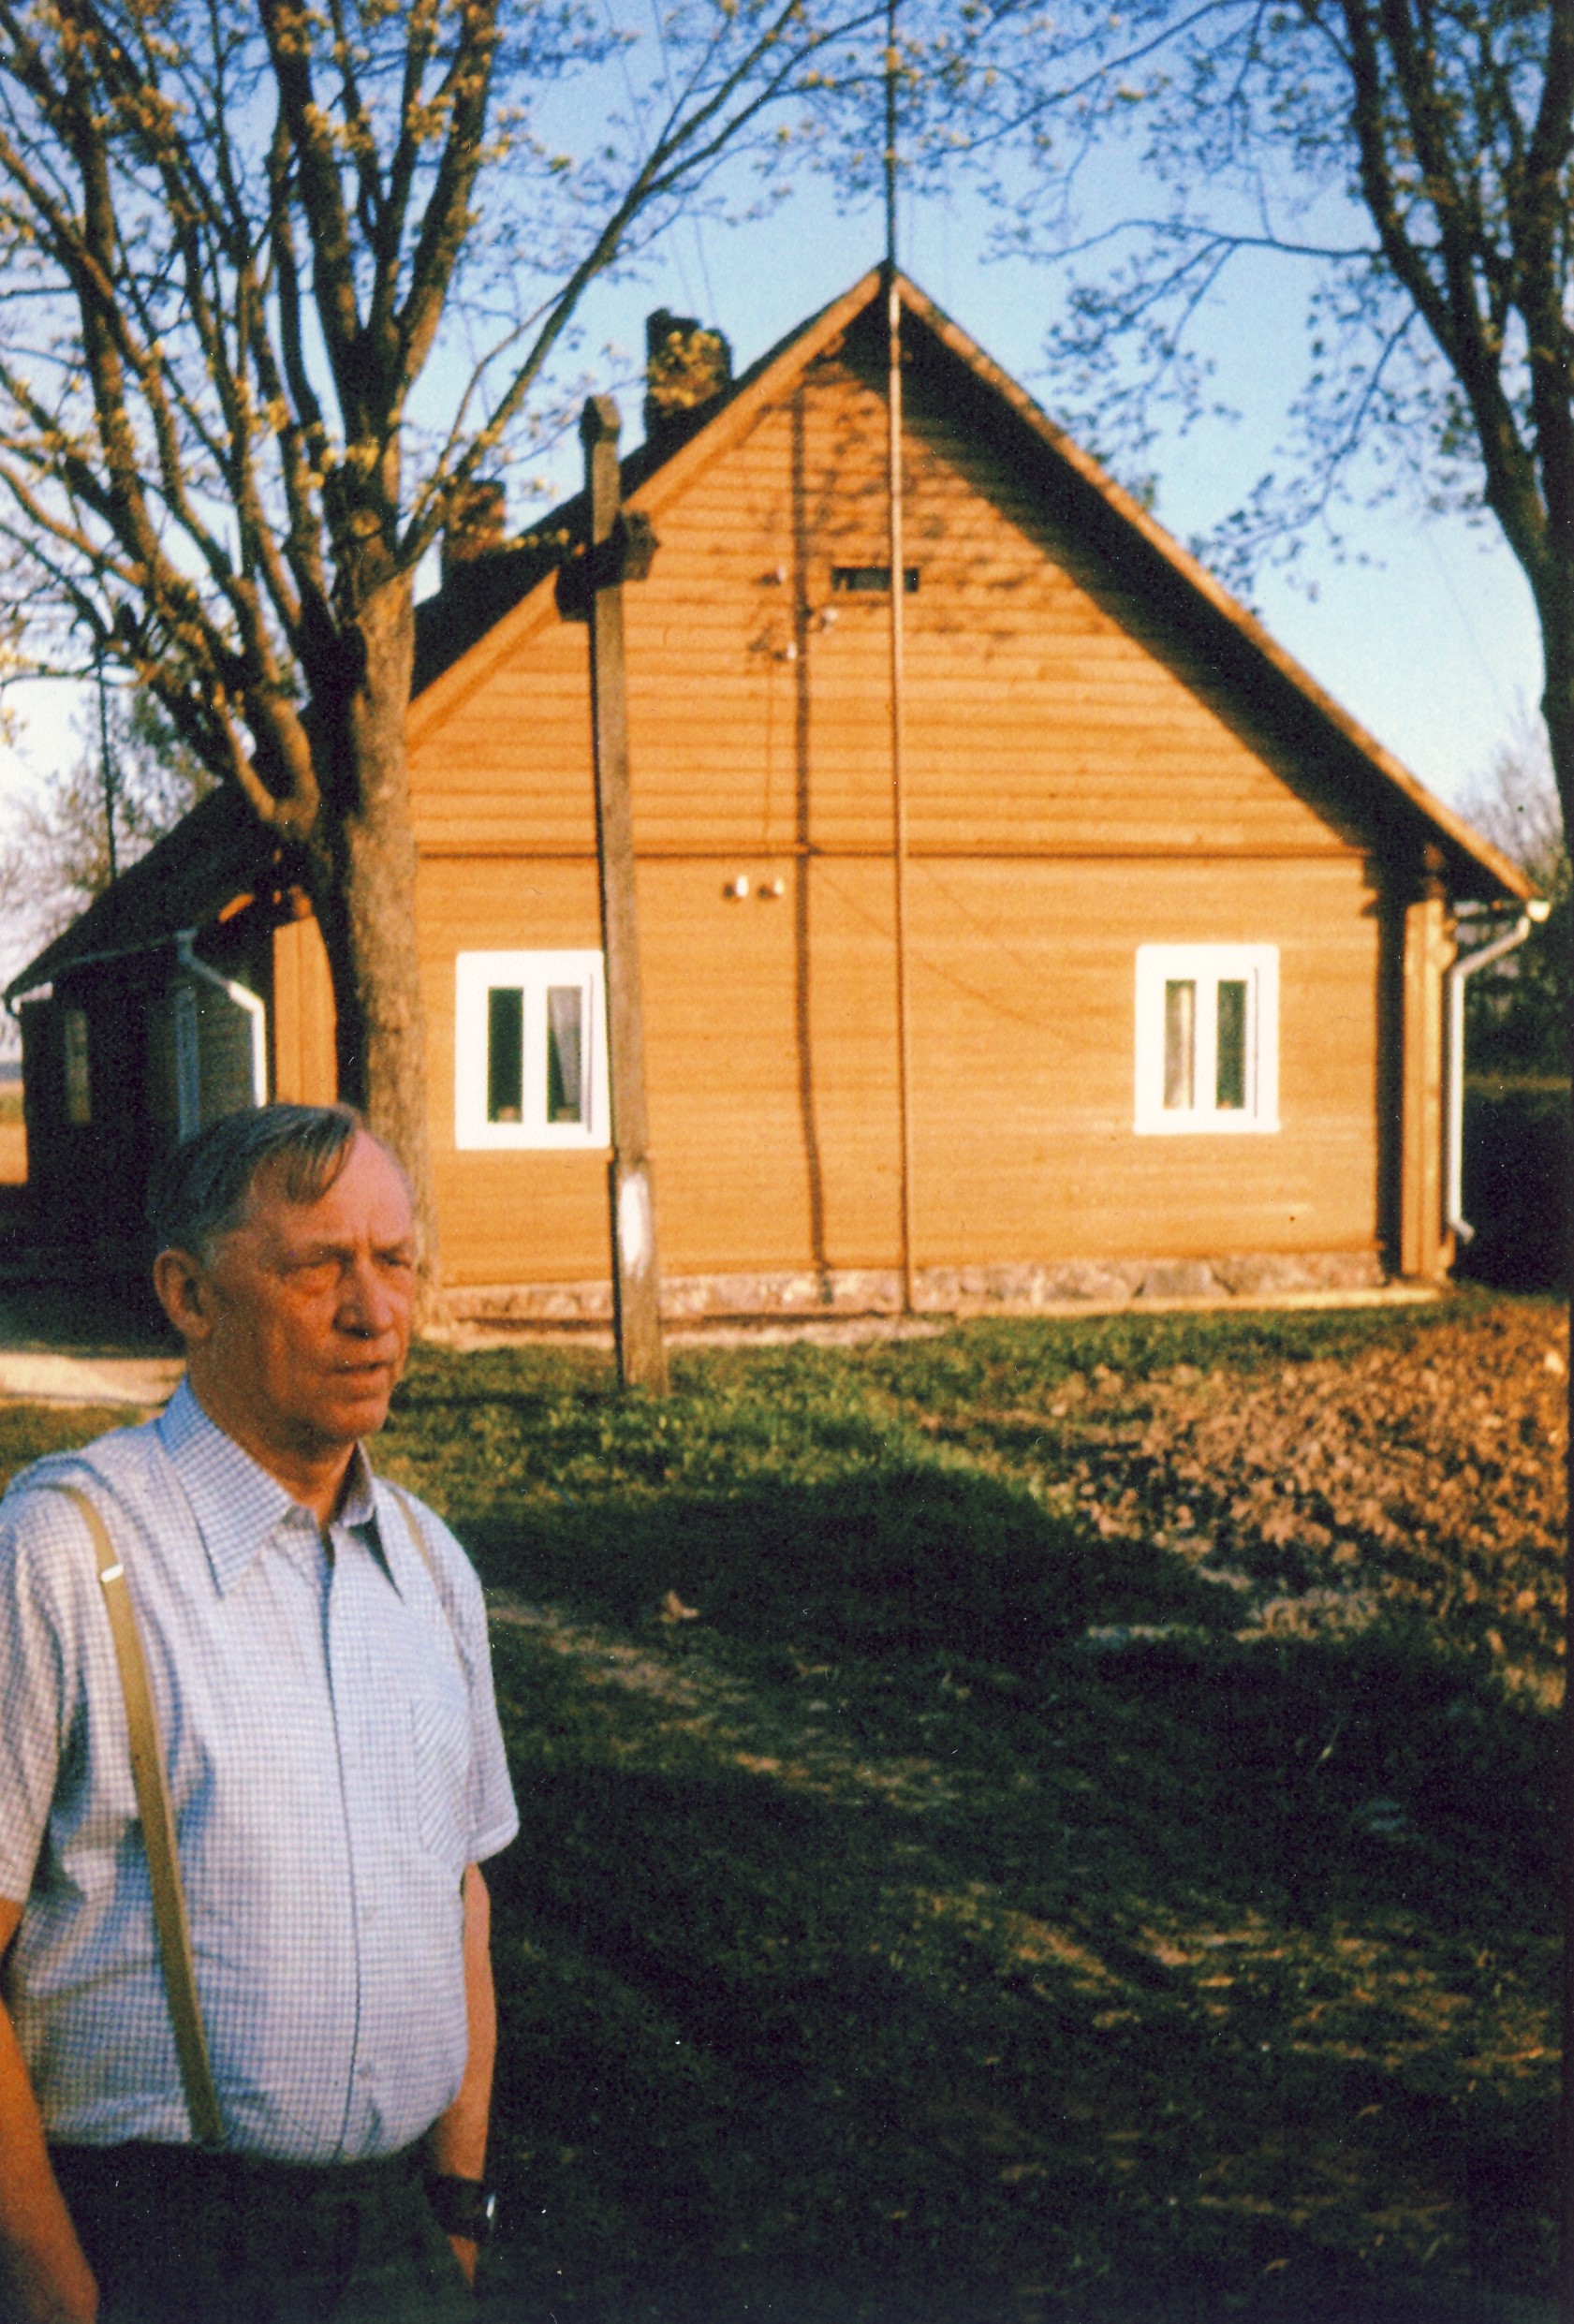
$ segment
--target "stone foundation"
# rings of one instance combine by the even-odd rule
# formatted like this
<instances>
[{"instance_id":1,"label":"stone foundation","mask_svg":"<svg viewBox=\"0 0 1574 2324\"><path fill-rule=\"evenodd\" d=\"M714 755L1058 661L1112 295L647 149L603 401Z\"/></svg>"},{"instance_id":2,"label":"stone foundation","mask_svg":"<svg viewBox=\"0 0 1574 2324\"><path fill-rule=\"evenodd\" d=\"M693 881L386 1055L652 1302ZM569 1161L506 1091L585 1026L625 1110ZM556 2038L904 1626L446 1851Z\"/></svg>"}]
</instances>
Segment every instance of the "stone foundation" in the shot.
<instances>
[{"instance_id":1,"label":"stone foundation","mask_svg":"<svg viewBox=\"0 0 1574 2324\"><path fill-rule=\"evenodd\" d=\"M939 1314L1022 1313L1085 1305L1105 1308L1153 1302L1239 1301L1247 1303L1300 1295L1376 1291L1389 1280L1373 1252L1314 1252L1290 1254L1223 1254L1205 1259L1145 1258L919 1269L915 1281L916 1307ZM662 1316L670 1325L707 1320L824 1319L896 1314L900 1307L900 1277L894 1269L674 1276L663 1282ZM552 1285L455 1287L444 1302L451 1321L526 1329L607 1326L612 1315L610 1280Z\"/></svg>"}]
</instances>

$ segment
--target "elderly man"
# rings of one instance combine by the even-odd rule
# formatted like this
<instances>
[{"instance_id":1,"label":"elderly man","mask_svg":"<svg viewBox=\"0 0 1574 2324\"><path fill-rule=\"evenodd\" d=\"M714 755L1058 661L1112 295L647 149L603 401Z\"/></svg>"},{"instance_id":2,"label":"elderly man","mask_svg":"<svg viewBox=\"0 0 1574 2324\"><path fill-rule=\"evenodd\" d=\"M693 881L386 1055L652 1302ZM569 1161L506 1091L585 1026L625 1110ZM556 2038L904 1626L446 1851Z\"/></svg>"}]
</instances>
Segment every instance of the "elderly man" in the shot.
<instances>
[{"instance_id":1,"label":"elderly man","mask_svg":"<svg viewBox=\"0 0 1574 2324\"><path fill-rule=\"evenodd\" d=\"M415 1248L409 1192L397 1164L346 1110L276 1106L227 1118L177 1152L154 1198L157 1294L187 1349L187 1376L162 1418L28 1469L0 1504L0 1942L7 1949L0 2025L0 2315L37 2324L284 2324L462 2317L489 2208L482 2183L495 2029L483 1861L518 1828L493 1704L481 1593L464 1553L434 1515L374 1478L360 1442L383 1423L410 1339ZM193 2099L130 1765L127 1699L106 1603L127 1581L157 1716L196 1989L217 2120Z\"/></svg>"}]
</instances>

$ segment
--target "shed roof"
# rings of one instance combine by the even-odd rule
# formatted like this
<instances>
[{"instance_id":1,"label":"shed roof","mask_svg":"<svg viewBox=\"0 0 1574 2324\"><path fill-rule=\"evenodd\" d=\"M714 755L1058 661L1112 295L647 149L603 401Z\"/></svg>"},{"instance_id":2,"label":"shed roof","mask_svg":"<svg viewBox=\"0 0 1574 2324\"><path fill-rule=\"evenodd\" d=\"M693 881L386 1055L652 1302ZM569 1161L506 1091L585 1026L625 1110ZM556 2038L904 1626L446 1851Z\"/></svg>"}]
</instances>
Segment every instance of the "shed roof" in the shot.
<instances>
[{"instance_id":1,"label":"shed roof","mask_svg":"<svg viewBox=\"0 0 1574 2324\"><path fill-rule=\"evenodd\" d=\"M903 306L978 434L1038 480L1048 508L1060 515L1203 655L1221 678L1296 744L1327 758L1377 842L1416 854L1430 846L1454 895L1495 903L1528 900L1534 887L1520 868L1428 788L1318 684L1246 609L910 280L897 277ZM9 983L7 1000L36 988L75 963L145 949L203 920L267 875L278 847L234 790L215 790ZM441 713L448 693L475 683L474 655L489 661L508 653L516 634L546 615L558 569L586 532L583 493L569 498L513 545L457 567L418 610L414 694L421 724ZM780 341L689 423L644 442L621 463L625 501L655 516L802 372L875 308L886 278L876 268Z\"/></svg>"},{"instance_id":2,"label":"shed roof","mask_svg":"<svg viewBox=\"0 0 1574 2324\"><path fill-rule=\"evenodd\" d=\"M184 931L202 927L238 896L270 881L278 851L277 835L265 830L239 791L227 785L210 791L154 847L134 863L7 986L7 1002L38 987L70 967L146 951Z\"/></svg>"}]
</instances>

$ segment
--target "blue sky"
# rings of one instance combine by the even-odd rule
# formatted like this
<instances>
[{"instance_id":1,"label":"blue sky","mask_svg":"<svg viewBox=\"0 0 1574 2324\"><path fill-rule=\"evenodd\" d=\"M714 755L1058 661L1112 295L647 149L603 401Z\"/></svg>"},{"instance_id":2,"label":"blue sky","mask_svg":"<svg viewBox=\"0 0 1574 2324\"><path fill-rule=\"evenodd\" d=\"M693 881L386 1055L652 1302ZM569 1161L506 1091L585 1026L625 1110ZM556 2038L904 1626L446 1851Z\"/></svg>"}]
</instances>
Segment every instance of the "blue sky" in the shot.
<instances>
[{"instance_id":1,"label":"blue sky","mask_svg":"<svg viewBox=\"0 0 1574 2324\"><path fill-rule=\"evenodd\" d=\"M1519 703L1535 704L1540 690L1539 643L1527 585L1491 522L1431 516L1403 492L1384 507L1349 512L1346 555L1314 546L1295 578L1267 570L1258 577L1253 602L1272 631L1339 700L1441 796L1458 800L1509 735ZM876 215L840 217L821 186L811 186L772 220L748 228L682 225L635 280L604 287L588 310L582 360L610 375L636 369L647 309L665 303L727 330L740 369L879 257L884 231ZM1205 532L1229 511L1273 459L1290 397L1300 383L1304 283L1289 261L1267 259L1218 302L1206 325L1223 391L1240 415L1163 441L1154 456L1159 519L1184 540ZM1056 417L1055 379L1046 369L1043 340L1059 285L1052 272L1018 259L991 263L981 255L988 225L973 203L931 200L904 207L901 258L908 273ZM632 422L638 390L624 397Z\"/></svg>"},{"instance_id":2,"label":"blue sky","mask_svg":"<svg viewBox=\"0 0 1574 2324\"><path fill-rule=\"evenodd\" d=\"M1315 546L1295 577L1263 573L1254 601L1271 629L1314 675L1429 786L1449 800L1463 796L1509 733L1519 703L1534 703L1539 689L1539 652L1527 587L1491 523L1428 516L1402 495L1380 509L1352 515L1346 560ZM638 373L646 311L661 303L717 324L730 336L740 368L853 280L880 255L884 231L877 213L841 214L824 178L811 179L764 219L734 227L684 220L632 274L599 286L586 302L573 362L588 381L623 390L626 443L638 435ZM1301 370L1304 283L1290 261L1264 260L1226 287L1203 320L1222 391L1242 415L1237 424L1210 420L1184 438L1163 438L1153 456L1159 517L1184 539L1209 530L1269 464ZM977 200L962 196L903 203L902 262L921 286L1055 416L1056 382L1046 369L1043 340L1062 283L1053 272L1019 259L991 264L984 256L990 222ZM79 751L63 688L15 688L19 748L0 752L0 797ZM560 486L576 480L578 448L570 439L552 463Z\"/></svg>"}]
</instances>

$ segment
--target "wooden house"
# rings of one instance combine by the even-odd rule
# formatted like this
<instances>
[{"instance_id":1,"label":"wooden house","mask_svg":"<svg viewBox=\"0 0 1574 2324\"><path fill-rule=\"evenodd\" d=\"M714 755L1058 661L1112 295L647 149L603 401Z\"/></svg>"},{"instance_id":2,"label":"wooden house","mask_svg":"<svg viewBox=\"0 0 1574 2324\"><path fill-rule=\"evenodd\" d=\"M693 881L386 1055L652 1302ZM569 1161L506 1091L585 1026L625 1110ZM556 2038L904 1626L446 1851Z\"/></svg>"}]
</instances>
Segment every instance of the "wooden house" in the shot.
<instances>
[{"instance_id":1,"label":"wooden house","mask_svg":"<svg viewBox=\"0 0 1574 2324\"><path fill-rule=\"evenodd\" d=\"M904 281L905 898L912 1250L919 1299L936 1305L1351 1287L1443 1272L1443 991L1456 904L1509 906L1528 894L1521 874L1362 731L1173 540L914 287ZM647 578L624 591L647 1067L665 1302L669 1314L889 1306L896 1296L901 1198L886 510L885 301L873 273L709 400L653 408L623 484L659 544ZM460 1312L567 1317L607 1313L606 1096L586 628L559 569L584 515L573 503L523 541L479 547L420 608L418 684L408 726L443 1277ZM37 1198L51 1231L132 1232L148 1156L178 1131L256 1095L332 1096L331 1004L319 940L282 861L233 797L217 793L14 981L26 1026L28 1131Z\"/></svg>"}]
</instances>

